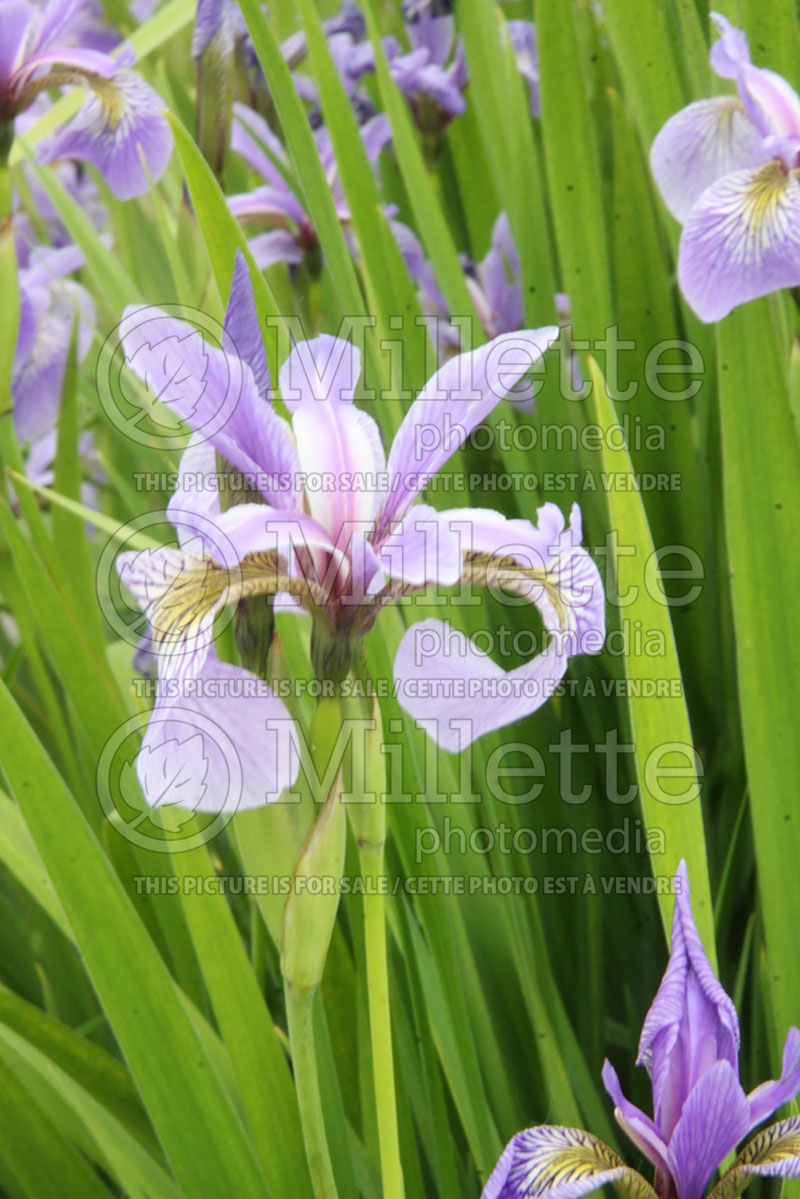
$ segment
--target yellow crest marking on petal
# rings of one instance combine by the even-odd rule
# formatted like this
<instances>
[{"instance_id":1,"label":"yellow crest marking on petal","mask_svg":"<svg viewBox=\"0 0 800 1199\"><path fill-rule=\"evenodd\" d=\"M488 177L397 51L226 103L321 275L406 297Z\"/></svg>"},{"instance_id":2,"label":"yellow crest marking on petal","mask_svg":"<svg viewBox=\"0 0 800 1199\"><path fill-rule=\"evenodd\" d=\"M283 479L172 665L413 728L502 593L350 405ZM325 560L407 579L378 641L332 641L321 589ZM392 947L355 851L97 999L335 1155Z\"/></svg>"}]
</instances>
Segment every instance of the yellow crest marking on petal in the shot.
<instances>
[{"instance_id":1,"label":"yellow crest marking on petal","mask_svg":"<svg viewBox=\"0 0 800 1199\"><path fill-rule=\"evenodd\" d=\"M631 1199L655 1199L655 1191L639 1173L626 1165L622 1159L600 1139L583 1130L556 1126L539 1126L520 1136L515 1160L512 1164L508 1180L516 1194L527 1199L537 1199L568 1186L583 1195L608 1183L613 1183Z\"/></svg>"},{"instance_id":2,"label":"yellow crest marking on petal","mask_svg":"<svg viewBox=\"0 0 800 1199\"><path fill-rule=\"evenodd\" d=\"M707 1199L735 1199L757 1175L768 1175L780 1173L775 1167L780 1163L793 1159L800 1159L800 1118L792 1117L767 1127L747 1144L733 1164L710 1194Z\"/></svg>"}]
</instances>

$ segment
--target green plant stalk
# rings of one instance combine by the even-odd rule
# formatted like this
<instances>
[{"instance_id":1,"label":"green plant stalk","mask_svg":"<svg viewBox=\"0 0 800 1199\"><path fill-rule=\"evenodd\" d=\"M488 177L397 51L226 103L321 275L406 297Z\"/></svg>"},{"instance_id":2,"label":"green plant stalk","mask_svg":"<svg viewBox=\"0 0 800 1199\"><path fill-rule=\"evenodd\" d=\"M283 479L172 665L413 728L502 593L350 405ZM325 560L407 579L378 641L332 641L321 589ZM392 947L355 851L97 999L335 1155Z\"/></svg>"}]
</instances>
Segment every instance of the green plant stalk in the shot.
<instances>
[{"instance_id":1,"label":"green plant stalk","mask_svg":"<svg viewBox=\"0 0 800 1199\"><path fill-rule=\"evenodd\" d=\"M373 1074L377 1115L381 1173L384 1199L403 1199L404 1187L399 1142L392 1040L387 953L385 899L381 887L384 859L383 845L368 844L359 845L359 857L361 872L366 884L364 899L364 923L370 1032L372 1047ZM381 821L385 825L385 812L379 803ZM374 890L369 889L374 878Z\"/></svg>"},{"instance_id":2,"label":"green plant stalk","mask_svg":"<svg viewBox=\"0 0 800 1199\"><path fill-rule=\"evenodd\" d=\"M339 1199L327 1138L320 1089L313 1029L313 1005L323 974L329 944L338 905L338 896L312 895L303 888L296 888L288 897L283 920L281 959L293 1069L308 1166L316 1199ZM341 802L342 771L339 767L329 795L310 832L297 863L294 876L296 884L305 876L341 875L343 870L346 827ZM335 747L342 722L342 714L338 699L322 699L317 703L311 722L311 756L318 773L323 773Z\"/></svg>"},{"instance_id":3,"label":"green plant stalk","mask_svg":"<svg viewBox=\"0 0 800 1199\"><path fill-rule=\"evenodd\" d=\"M309 1170L316 1199L339 1199L326 1134L319 1084L313 1029L313 1007L316 990L298 992L285 979L285 1000L294 1075Z\"/></svg>"},{"instance_id":4,"label":"green plant stalk","mask_svg":"<svg viewBox=\"0 0 800 1199\"><path fill-rule=\"evenodd\" d=\"M351 791L359 791L359 779L363 779L363 801L348 804L349 817L357 842L361 874L365 882L363 905L369 1019L383 1199L404 1199L404 1185L399 1142L389 989L386 928L385 895L383 890L384 856L386 835L385 766L380 751L383 729L377 701L372 708L372 726L367 737L359 744L366 744L366 762L359 764L354 759Z\"/></svg>"}]
</instances>

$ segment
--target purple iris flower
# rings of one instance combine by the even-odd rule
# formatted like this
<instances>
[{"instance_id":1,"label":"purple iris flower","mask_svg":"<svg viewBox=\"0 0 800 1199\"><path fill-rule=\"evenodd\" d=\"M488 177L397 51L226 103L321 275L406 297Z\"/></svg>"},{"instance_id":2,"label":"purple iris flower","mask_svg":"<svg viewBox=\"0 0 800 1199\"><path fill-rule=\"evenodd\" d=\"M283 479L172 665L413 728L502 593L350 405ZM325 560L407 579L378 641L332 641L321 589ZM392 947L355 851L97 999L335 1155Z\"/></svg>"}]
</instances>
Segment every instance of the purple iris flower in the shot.
<instances>
[{"instance_id":1,"label":"purple iris flower","mask_svg":"<svg viewBox=\"0 0 800 1199\"><path fill-rule=\"evenodd\" d=\"M650 158L653 173L669 211L683 224L678 263L678 280L687 301L704 322L718 321L738 305L784 287L800 285L800 184L796 175L800 160L800 97L779 74L752 66L746 36L723 17L712 13L720 38L711 48L710 62L717 75L736 82L738 94L697 101L671 117L653 142Z\"/></svg>"},{"instance_id":2,"label":"purple iris flower","mask_svg":"<svg viewBox=\"0 0 800 1199\"><path fill-rule=\"evenodd\" d=\"M717 1168L744 1137L800 1091L800 1030L791 1028L784 1046L781 1078L762 1084L746 1095L738 1076L739 1029L735 1007L718 981L703 948L693 919L685 863L681 863L675 877L675 901L670 958L662 982L644 1022L637 1061L647 1067L652 1082L654 1117L647 1116L624 1097L614 1068L605 1061L602 1080L614 1103L617 1122L655 1167L655 1189L591 1133L565 1127L541 1126L521 1132L510 1141L483 1192L483 1199L530 1199L546 1195L551 1199L577 1199L609 1182L636 1199L700 1199ZM800 1177L800 1118L793 1117L764 1129L743 1149L708 1199L734 1199L754 1176Z\"/></svg>"},{"instance_id":3,"label":"purple iris flower","mask_svg":"<svg viewBox=\"0 0 800 1199\"><path fill-rule=\"evenodd\" d=\"M279 262L299 265L309 253L317 253L319 246L316 230L297 194L288 181L286 155L282 144L264 119L251 109L237 103L233 125L231 145L262 177L265 182L250 192L228 197L228 206L239 221L267 226L267 230L250 239L249 244L256 264L263 269ZM322 165L334 198L338 216L347 231L351 215L346 203L328 129L323 126L315 130L314 136ZM378 114L360 128L369 162L374 165L381 151L391 136L388 121L384 114Z\"/></svg>"},{"instance_id":4,"label":"purple iris flower","mask_svg":"<svg viewBox=\"0 0 800 1199\"><path fill-rule=\"evenodd\" d=\"M127 309L121 328L127 362L143 381L159 387L159 399L195 431L181 460L179 485L168 506L181 546L118 556L119 575L147 616L161 680L170 684L158 703L144 743L148 753L178 753L168 714L176 693L190 685L193 704L204 690L197 680L255 676L219 661L212 639L215 615L240 599L303 606L312 616L312 657L319 678L343 678L359 659L360 641L385 605L429 586L486 585L526 598L540 610L549 642L534 660L507 674L463 635L431 619L409 630L399 647L394 669L401 703L445 747L454 751L488 730L520 718L544 704L574 653L599 651L604 637L604 599L598 570L581 544L580 515L574 508L569 527L552 503L538 510L538 525L479 508L438 512L418 499L429 481L516 382L536 364L559 333L555 327L509 334L450 361L430 378L402 423L387 458L376 421L352 402L360 373L360 352L349 342L325 335L295 345L279 372L279 388L291 425L274 408L246 265L238 257L221 349L209 345L188 325L151 310ZM203 711L252 757L252 770L245 764L244 804L259 804L292 781L295 732L279 700L266 690L236 712L222 699L203 698ZM218 455L249 483L248 501L222 510L216 481ZM424 646L431 637L449 642L435 662L427 661ZM431 708L431 684L439 679L444 699ZM273 742L264 734L266 719L284 732ZM146 795L154 795L147 771L139 771ZM479 704L482 693L491 693L493 703ZM421 661L417 630L424 641Z\"/></svg>"},{"instance_id":5,"label":"purple iris flower","mask_svg":"<svg viewBox=\"0 0 800 1199\"><path fill-rule=\"evenodd\" d=\"M493 226L489 248L483 259L476 263L466 256L461 259L467 285L486 338L521 329L524 319L520 261L506 213L500 213ZM449 309L435 278L434 271L419 241L410 229L399 221L391 221L392 230L411 277L418 287L421 306L430 319L431 332L435 342L447 353L459 348L461 336L458 326L450 321Z\"/></svg>"},{"instance_id":6,"label":"purple iris flower","mask_svg":"<svg viewBox=\"0 0 800 1199\"><path fill-rule=\"evenodd\" d=\"M393 81L408 99L418 125L424 130L441 131L450 119L464 112L466 104L462 93L467 81L466 65L461 38L456 41L454 17L450 14L438 15L428 3L405 8L405 29L410 45L407 53L394 36L384 38L383 43ZM353 80L375 69L374 51L370 43L365 42L353 48L347 62L347 69Z\"/></svg>"},{"instance_id":7,"label":"purple iris flower","mask_svg":"<svg viewBox=\"0 0 800 1199\"><path fill-rule=\"evenodd\" d=\"M507 30L514 50L518 68L529 89L531 115L536 118L541 116L537 35L536 27L533 22L519 19L507 21Z\"/></svg>"},{"instance_id":8,"label":"purple iris flower","mask_svg":"<svg viewBox=\"0 0 800 1199\"><path fill-rule=\"evenodd\" d=\"M5 137L0 132L0 141L9 142L14 120L44 91L70 84L85 86L91 93L72 121L49 144L45 160L76 158L92 163L104 177L112 191L123 200L148 190L149 183L139 155L143 154L152 178L158 179L167 166L173 142L159 96L126 65L130 55L115 59L100 51L71 44L71 34L81 18L81 0L51 0L42 8L27 0L5 0L0 6L0 130L5 127Z\"/></svg>"},{"instance_id":9,"label":"purple iris flower","mask_svg":"<svg viewBox=\"0 0 800 1199\"><path fill-rule=\"evenodd\" d=\"M80 361L88 352L95 321L94 305L91 296L81 285L64 277L84 264L82 252L76 246L68 245L58 249L40 247L31 253L26 267L19 271L20 319L11 383L15 430L21 442L32 442L51 432L57 424L64 375L72 332L77 320L77 354Z\"/></svg>"}]
</instances>

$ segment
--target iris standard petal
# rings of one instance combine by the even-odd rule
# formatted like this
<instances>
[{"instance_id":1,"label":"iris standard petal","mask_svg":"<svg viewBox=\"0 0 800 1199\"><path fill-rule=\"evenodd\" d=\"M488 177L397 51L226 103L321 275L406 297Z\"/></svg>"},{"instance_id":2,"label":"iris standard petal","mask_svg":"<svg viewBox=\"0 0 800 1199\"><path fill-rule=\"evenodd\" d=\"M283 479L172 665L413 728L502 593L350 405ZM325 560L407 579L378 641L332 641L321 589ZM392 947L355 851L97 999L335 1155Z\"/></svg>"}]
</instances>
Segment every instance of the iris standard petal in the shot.
<instances>
[{"instance_id":1,"label":"iris standard petal","mask_svg":"<svg viewBox=\"0 0 800 1199\"><path fill-rule=\"evenodd\" d=\"M682 223L686 221L693 205L707 187L729 173L763 164L767 157L762 148L763 137L746 112L739 98L734 96L720 96L690 104L670 118L656 136L650 151L650 165L665 204L674 217Z\"/></svg>"},{"instance_id":2,"label":"iris standard petal","mask_svg":"<svg viewBox=\"0 0 800 1199\"><path fill-rule=\"evenodd\" d=\"M375 537L377 542L393 520L403 515L415 498L476 427L537 363L560 334L557 326L523 331L498 337L474 351L453 357L435 373L419 394L399 428L388 457L389 491L378 518Z\"/></svg>"},{"instance_id":3,"label":"iris standard petal","mask_svg":"<svg viewBox=\"0 0 800 1199\"><path fill-rule=\"evenodd\" d=\"M539 1126L519 1133L509 1143L482 1192L482 1199L535 1199L539 1196L546 1196L550 1199L577 1199L609 1183L615 1184L623 1194L634 1199L655 1199L655 1192L644 1178L625 1164L614 1151L593 1135L582 1130L557 1126Z\"/></svg>"},{"instance_id":4,"label":"iris standard petal","mask_svg":"<svg viewBox=\"0 0 800 1199\"><path fill-rule=\"evenodd\" d=\"M236 811L256 807L277 800L283 790L294 783L299 769L299 744L294 724L285 706L262 680L244 669L220 661L212 648L199 672L178 698L160 698L153 711L135 767L147 801L153 808L178 808L204 812Z\"/></svg>"},{"instance_id":5,"label":"iris standard petal","mask_svg":"<svg viewBox=\"0 0 800 1199\"><path fill-rule=\"evenodd\" d=\"M123 200L147 192L150 185L139 154L144 157L151 179L158 181L166 168L172 151L172 135L163 112L164 103L148 84L132 71L121 69L100 85L95 81L94 92L85 102L70 125L54 139L47 152L47 161L64 157L86 160L97 168L115 195Z\"/></svg>"},{"instance_id":6,"label":"iris standard petal","mask_svg":"<svg viewBox=\"0 0 800 1199\"><path fill-rule=\"evenodd\" d=\"M757 169L734 172L708 187L695 203L683 231L679 248L678 279L687 301L704 322L719 320L738 305L781 288L800 285L800 183L795 172L788 172L780 161L774 161Z\"/></svg>"},{"instance_id":7,"label":"iris standard petal","mask_svg":"<svg viewBox=\"0 0 800 1199\"><path fill-rule=\"evenodd\" d=\"M704 1074L719 1060L724 1060L736 1073L739 1041L738 1020L734 1006L716 977L701 942L693 919L686 866L682 861L677 872L670 958L658 991L645 1019L639 1046L638 1063L646 1066L652 1079L655 1122L663 1137L668 1140L677 1123L687 1097Z\"/></svg>"},{"instance_id":8,"label":"iris standard petal","mask_svg":"<svg viewBox=\"0 0 800 1199\"><path fill-rule=\"evenodd\" d=\"M334 403L352 401L361 371L361 355L357 347L347 340L323 334L313 339L296 343L279 371L280 398L293 413L299 404L316 401Z\"/></svg>"},{"instance_id":9,"label":"iris standard petal","mask_svg":"<svg viewBox=\"0 0 800 1199\"><path fill-rule=\"evenodd\" d=\"M794 1098L800 1089L800 1030L794 1027L789 1030L784 1045L781 1075L779 1079L765 1082L753 1090L748 1096L750 1111L751 1128L765 1120L779 1107Z\"/></svg>"},{"instance_id":10,"label":"iris standard petal","mask_svg":"<svg viewBox=\"0 0 800 1199\"><path fill-rule=\"evenodd\" d=\"M718 1061L703 1076L692 1090L683 1107L682 1113L671 1137L668 1152L668 1163L677 1188L678 1199L700 1199L710 1176L750 1129L749 1104L733 1067L726 1061Z\"/></svg>"}]
</instances>

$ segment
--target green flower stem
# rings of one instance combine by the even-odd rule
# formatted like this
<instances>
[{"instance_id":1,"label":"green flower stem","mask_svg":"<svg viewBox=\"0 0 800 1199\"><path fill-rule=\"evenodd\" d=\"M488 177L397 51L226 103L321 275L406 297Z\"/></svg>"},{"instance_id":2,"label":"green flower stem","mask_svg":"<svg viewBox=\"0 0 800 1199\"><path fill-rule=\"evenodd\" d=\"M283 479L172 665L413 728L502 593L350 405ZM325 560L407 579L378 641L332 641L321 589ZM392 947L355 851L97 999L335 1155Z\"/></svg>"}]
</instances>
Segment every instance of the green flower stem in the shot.
<instances>
[{"instance_id":1,"label":"green flower stem","mask_svg":"<svg viewBox=\"0 0 800 1199\"><path fill-rule=\"evenodd\" d=\"M385 767L380 751L382 728L379 708L376 702L371 711L372 728L366 740L366 761L359 765L353 763L352 791L357 792L359 774L363 780L364 802L347 804L350 822L357 840L361 873L365 881L364 922L369 1017L378 1130L383 1199L404 1199L404 1186L399 1144L389 991L385 905L382 883L386 834ZM366 798L370 793L375 797L370 801Z\"/></svg>"},{"instance_id":2,"label":"green flower stem","mask_svg":"<svg viewBox=\"0 0 800 1199\"><path fill-rule=\"evenodd\" d=\"M300 993L294 990L287 979L285 983L285 997L294 1076L309 1170L316 1199L339 1199L328 1146L319 1086L313 1030L313 1006L316 989Z\"/></svg>"},{"instance_id":3,"label":"green flower stem","mask_svg":"<svg viewBox=\"0 0 800 1199\"><path fill-rule=\"evenodd\" d=\"M337 1189L326 1134L316 1058L313 1025L313 1004L322 976L339 903L339 894L313 893L304 886L296 886L288 898L284 912L281 947L281 965L284 978L288 1026L295 1083L308 1164L316 1199L337 1199ZM317 816L300 855L294 875L296 885L314 877L342 877L346 834L346 818L341 802L341 769L337 768L336 775L324 806ZM322 700L316 705L311 728L311 755L319 777L324 774L335 746L342 719L338 700Z\"/></svg>"},{"instance_id":4,"label":"green flower stem","mask_svg":"<svg viewBox=\"0 0 800 1199\"><path fill-rule=\"evenodd\" d=\"M373 889L369 885L370 879L381 880L384 859L383 846L370 843L359 847L361 871L367 884L364 897L364 920L370 1029L383 1191L383 1199L403 1199L404 1189L398 1131L388 975L385 910L385 899L378 882ZM379 803L380 812L385 827L385 812Z\"/></svg>"}]
</instances>

